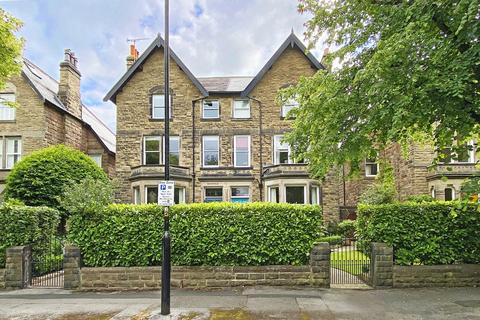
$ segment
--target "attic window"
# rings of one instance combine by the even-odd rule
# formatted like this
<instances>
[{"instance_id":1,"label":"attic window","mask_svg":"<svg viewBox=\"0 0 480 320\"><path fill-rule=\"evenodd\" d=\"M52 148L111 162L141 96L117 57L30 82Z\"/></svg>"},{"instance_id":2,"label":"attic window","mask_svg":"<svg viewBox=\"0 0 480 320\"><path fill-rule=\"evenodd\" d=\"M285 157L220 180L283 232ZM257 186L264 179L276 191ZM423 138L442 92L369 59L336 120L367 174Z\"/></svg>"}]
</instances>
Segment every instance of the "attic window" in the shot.
<instances>
[{"instance_id":1,"label":"attic window","mask_svg":"<svg viewBox=\"0 0 480 320\"><path fill-rule=\"evenodd\" d=\"M152 118L155 119L165 119L165 96L162 94L155 94L153 95L152 96ZM172 116L172 97L171 95L169 96L170 100L170 109L169 107L170 115L170 119Z\"/></svg>"}]
</instances>

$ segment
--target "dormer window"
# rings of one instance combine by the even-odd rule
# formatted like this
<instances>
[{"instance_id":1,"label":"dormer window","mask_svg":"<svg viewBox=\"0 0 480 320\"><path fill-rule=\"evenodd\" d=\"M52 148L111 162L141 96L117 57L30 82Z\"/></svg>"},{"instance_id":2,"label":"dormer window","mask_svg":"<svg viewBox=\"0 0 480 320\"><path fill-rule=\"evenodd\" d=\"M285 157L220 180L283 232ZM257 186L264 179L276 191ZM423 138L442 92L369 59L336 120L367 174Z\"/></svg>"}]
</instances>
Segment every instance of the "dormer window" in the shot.
<instances>
[{"instance_id":1,"label":"dormer window","mask_svg":"<svg viewBox=\"0 0 480 320\"><path fill-rule=\"evenodd\" d=\"M13 93L0 93L0 121L12 121L16 119L16 109L13 107L8 105L8 103L16 102L15 101L15 94Z\"/></svg>"},{"instance_id":2,"label":"dormer window","mask_svg":"<svg viewBox=\"0 0 480 320\"><path fill-rule=\"evenodd\" d=\"M281 113L281 117L283 118L287 118L287 116L290 118L294 118L292 115L288 116L288 114L290 111L299 107L299 102L294 99L289 99L283 104Z\"/></svg>"},{"instance_id":3,"label":"dormer window","mask_svg":"<svg viewBox=\"0 0 480 320\"><path fill-rule=\"evenodd\" d=\"M152 118L155 119L165 119L165 96L162 94L155 94L153 95L152 96ZM172 116L172 97L170 94L169 98L170 102L170 109L169 107L170 115L170 119Z\"/></svg>"}]
</instances>

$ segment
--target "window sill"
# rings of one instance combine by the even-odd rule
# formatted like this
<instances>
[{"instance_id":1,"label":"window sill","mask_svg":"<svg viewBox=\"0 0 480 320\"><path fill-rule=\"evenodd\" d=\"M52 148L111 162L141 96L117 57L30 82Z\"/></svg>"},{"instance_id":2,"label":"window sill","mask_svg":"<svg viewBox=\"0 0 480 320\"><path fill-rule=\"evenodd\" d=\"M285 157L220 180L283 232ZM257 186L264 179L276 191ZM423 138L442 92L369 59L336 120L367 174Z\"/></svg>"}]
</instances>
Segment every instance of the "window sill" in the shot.
<instances>
[{"instance_id":1,"label":"window sill","mask_svg":"<svg viewBox=\"0 0 480 320\"><path fill-rule=\"evenodd\" d=\"M248 121L253 120L251 117L247 118L236 118L232 117L231 120L234 121Z\"/></svg>"},{"instance_id":2,"label":"window sill","mask_svg":"<svg viewBox=\"0 0 480 320\"><path fill-rule=\"evenodd\" d=\"M204 122L220 122L221 120L221 118L201 118L201 121Z\"/></svg>"},{"instance_id":3,"label":"window sill","mask_svg":"<svg viewBox=\"0 0 480 320\"><path fill-rule=\"evenodd\" d=\"M16 123L16 120L0 120L0 123Z\"/></svg>"},{"instance_id":4,"label":"window sill","mask_svg":"<svg viewBox=\"0 0 480 320\"><path fill-rule=\"evenodd\" d=\"M150 116L149 121L156 122L163 122L166 120L163 118L151 118ZM171 117L170 120L170 122L173 122L173 117Z\"/></svg>"}]
</instances>

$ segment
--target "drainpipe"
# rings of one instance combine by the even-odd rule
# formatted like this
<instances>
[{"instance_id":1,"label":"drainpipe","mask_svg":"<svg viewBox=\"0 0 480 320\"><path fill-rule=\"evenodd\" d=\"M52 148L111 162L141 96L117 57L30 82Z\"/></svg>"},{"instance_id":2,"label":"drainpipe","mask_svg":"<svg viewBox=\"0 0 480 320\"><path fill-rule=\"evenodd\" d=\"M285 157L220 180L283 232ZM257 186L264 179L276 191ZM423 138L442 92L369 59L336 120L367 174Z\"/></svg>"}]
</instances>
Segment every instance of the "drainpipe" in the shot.
<instances>
[{"instance_id":1,"label":"drainpipe","mask_svg":"<svg viewBox=\"0 0 480 320\"><path fill-rule=\"evenodd\" d=\"M259 105L259 133L260 139L259 143L260 159L260 176L259 183L260 195L260 199L261 201L265 201L263 194L263 182L262 178L263 174L263 120L262 103L261 101L255 98L248 96L247 95L248 98L253 100L257 102Z\"/></svg>"},{"instance_id":2,"label":"drainpipe","mask_svg":"<svg viewBox=\"0 0 480 320\"><path fill-rule=\"evenodd\" d=\"M203 97L192 100L192 203L195 203L195 199L196 179L196 169L195 164L196 166L195 155L195 103L203 99Z\"/></svg>"}]
</instances>

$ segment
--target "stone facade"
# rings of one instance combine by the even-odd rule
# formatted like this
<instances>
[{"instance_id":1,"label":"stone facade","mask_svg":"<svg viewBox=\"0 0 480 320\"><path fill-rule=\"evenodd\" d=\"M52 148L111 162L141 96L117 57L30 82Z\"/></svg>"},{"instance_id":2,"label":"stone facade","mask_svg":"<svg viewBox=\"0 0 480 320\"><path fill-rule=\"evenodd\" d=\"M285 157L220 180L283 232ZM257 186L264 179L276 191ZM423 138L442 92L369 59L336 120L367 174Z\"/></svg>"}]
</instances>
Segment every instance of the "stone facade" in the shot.
<instances>
[{"instance_id":1,"label":"stone facade","mask_svg":"<svg viewBox=\"0 0 480 320\"><path fill-rule=\"evenodd\" d=\"M4 289L5 287L5 269L0 269L0 289Z\"/></svg>"},{"instance_id":2,"label":"stone facade","mask_svg":"<svg viewBox=\"0 0 480 320\"><path fill-rule=\"evenodd\" d=\"M375 288L391 288L393 285L393 248L383 243L371 243L371 265L372 275L371 273L372 281L372 286Z\"/></svg>"},{"instance_id":3,"label":"stone facade","mask_svg":"<svg viewBox=\"0 0 480 320\"><path fill-rule=\"evenodd\" d=\"M88 154L102 157L102 167L112 178L114 174L115 158L115 150L108 147L99 135L105 136L103 132L99 133L92 128L92 124L82 118L82 113L85 109L80 100L80 75L65 61L61 63L60 82L57 82L30 61L24 59L22 74L11 78L5 88L1 90L0 94L13 94L17 105L14 120L0 120L0 138L3 142L12 137L18 138L21 142L20 151L20 156L25 156L38 149L57 144L63 144L71 146ZM6 177L10 170L5 164L5 155L7 150L6 143L2 143L0 153L3 157L0 161L0 192L3 191L3 185ZM99 128L103 127L107 130L106 126L97 121L95 125ZM114 135L110 132L111 139L114 147Z\"/></svg>"},{"instance_id":4,"label":"stone facade","mask_svg":"<svg viewBox=\"0 0 480 320\"><path fill-rule=\"evenodd\" d=\"M65 246L64 255L63 267L64 275L64 289L75 289L79 288L81 281L80 269L81 265L81 260L80 249L77 247L69 245Z\"/></svg>"},{"instance_id":5,"label":"stone facade","mask_svg":"<svg viewBox=\"0 0 480 320\"><path fill-rule=\"evenodd\" d=\"M20 289L26 287L26 283L28 278L31 256L31 246L17 246L8 248L6 252L6 260L4 278L4 287L8 289Z\"/></svg>"}]
</instances>

